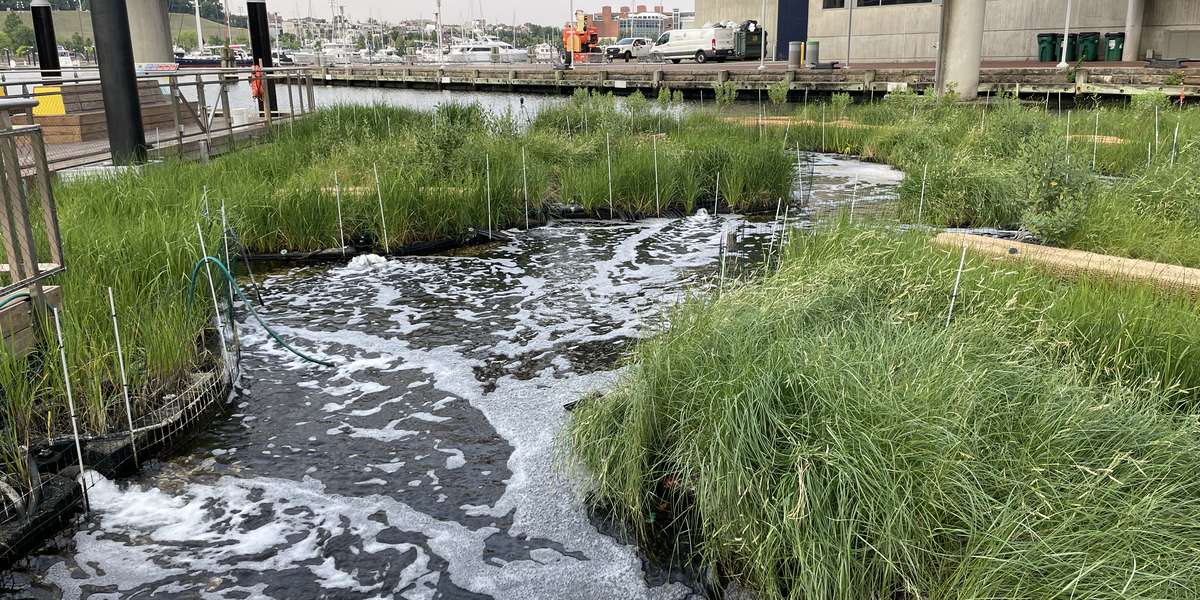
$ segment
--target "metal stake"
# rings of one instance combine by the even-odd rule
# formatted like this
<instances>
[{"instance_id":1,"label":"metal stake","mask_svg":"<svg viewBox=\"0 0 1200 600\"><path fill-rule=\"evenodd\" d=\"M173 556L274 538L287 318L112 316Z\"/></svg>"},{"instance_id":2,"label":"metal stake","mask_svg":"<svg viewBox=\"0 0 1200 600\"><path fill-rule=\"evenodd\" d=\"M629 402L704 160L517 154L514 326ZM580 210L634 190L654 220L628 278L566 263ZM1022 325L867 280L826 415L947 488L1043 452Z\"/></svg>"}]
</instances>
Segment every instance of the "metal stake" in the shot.
<instances>
[{"instance_id":1,"label":"metal stake","mask_svg":"<svg viewBox=\"0 0 1200 600\"><path fill-rule=\"evenodd\" d=\"M346 256L346 245L344 231L342 211L342 201L340 187L337 172L334 171L335 192L339 235L341 250L343 256Z\"/></svg>"},{"instance_id":2,"label":"metal stake","mask_svg":"<svg viewBox=\"0 0 1200 600\"><path fill-rule=\"evenodd\" d=\"M490 155L485 155L486 183L487 187L486 191L487 207L488 231L489 238L492 234L493 227L492 214L491 180L490 165Z\"/></svg>"},{"instance_id":3,"label":"metal stake","mask_svg":"<svg viewBox=\"0 0 1200 600\"><path fill-rule=\"evenodd\" d=\"M655 180L656 215L661 217L660 185L658 161L657 142L657 137L652 138L653 152L653 157Z\"/></svg>"},{"instance_id":4,"label":"metal stake","mask_svg":"<svg viewBox=\"0 0 1200 600\"><path fill-rule=\"evenodd\" d=\"M136 468L140 467L136 444L127 376L119 325L112 288L108 287L108 296L116 344L116 348L124 402L126 410L133 458Z\"/></svg>"},{"instance_id":5,"label":"metal stake","mask_svg":"<svg viewBox=\"0 0 1200 600\"><path fill-rule=\"evenodd\" d=\"M615 214L613 196L612 156L611 153L611 135L606 133L607 171L608 169L608 189L610 209L610 218L614 218Z\"/></svg>"},{"instance_id":6,"label":"metal stake","mask_svg":"<svg viewBox=\"0 0 1200 600\"><path fill-rule=\"evenodd\" d=\"M88 496L85 472L86 468L84 463L79 435L75 405L73 401L73 394L71 385L65 348L58 308L54 306L53 313L66 392L74 439L80 471L80 484L83 496L85 513L90 511L90 502Z\"/></svg>"},{"instance_id":7,"label":"metal stake","mask_svg":"<svg viewBox=\"0 0 1200 600\"><path fill-rule=\"evenodd\" d=\"M719 199L720 181L721 174L719 170L716 176L716 181L714 195L714 204L713 217L716 218L719 213L719 208L718 201Z\"/></svg>"},{"instance_id":8,"label":"metal stake","mask_svg":"<svg viewBox=\"0 0 1200 600\"><path fill-rule=\"evenodd\" d=\"M962 251L959 265L953 290L952 297L947 317L946 325L947 329L950 326L958 295L963 271L964 269L967 250L967 239L965 233L963 239Z\"/></svg>"},{"instance_id":9,"label":"metal stake","mask_svg":"<svg viewBox=\"0 0 1200 600\"><path fill-rule=\"evenodd\" d=\"M381 219L381 229L384 242L385 253L390 255L390 245L389 241L383 200L382 196L381 185L377 163L373 163L373 168L376 186Z\"/></svg>"},{"instance_id":10,"label":"metal stake","mask_svg":"<svg viewBox=\"0 0 1200 600\"><path fill-rule=\"evenodd\" d=\"M925 202L926 190L926 185L928 169L928 164L926 163L923 169L923 174L922 178L920 200L917 218L917 224L919 225L923 224L922 218L923 214L923 206Z\"/></svg>"},{"instance_id":11,"label":"metal stake","mask_svg":"<svg viewBox=\"0 0 1200 600\"><path fill-rule=\"evenodd\" d=\"M530 230L529 207L529 193L527 175L527 163L526 148L522 146L522 172L525 215L525 229Z\"/></svg>"}]
</instances>

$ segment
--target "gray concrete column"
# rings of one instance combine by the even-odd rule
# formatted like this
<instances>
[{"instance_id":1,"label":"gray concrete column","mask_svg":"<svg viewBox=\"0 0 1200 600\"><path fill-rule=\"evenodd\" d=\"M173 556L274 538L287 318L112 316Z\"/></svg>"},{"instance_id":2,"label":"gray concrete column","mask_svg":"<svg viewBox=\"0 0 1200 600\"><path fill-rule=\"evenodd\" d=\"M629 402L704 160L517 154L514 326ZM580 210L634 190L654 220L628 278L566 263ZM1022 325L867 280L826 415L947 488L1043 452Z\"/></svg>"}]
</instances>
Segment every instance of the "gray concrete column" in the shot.
<instances>
[{"instance_id":1,"label":"gray concrete column","mask_svg":"<svg viewBox=\"0 0 1200 600\"><path fill-rule=\"evenodd\" d=\"M167 0L127 0L131 38L133 44L134 58L137 63L175 63Z\"/></svg>"},{"instance_id":2,"label":"gray concrete column","mask_svg":"<svg viewBox=\"0 0 1200 600\"><path fill-rule=\"evenodd\" d=\"M951 89L962 99L970 100L978 96L986 4L986 0L944 0L941 30L939 38L937 80L938 93L945 93Z\"/></svg>"},{"instance_id":3,"label":"gray concrete column","mask_svg":"<svg viewBox=\"0 0 1200 600\"><path fill-rule=\"evenodd\" d=\"M1122 60L1128 62L1143 60L1140 51L1140 41L1142 36L1145 7L1145 0L1128 0L1124 47Z\"/></svg>"}]
</instances>

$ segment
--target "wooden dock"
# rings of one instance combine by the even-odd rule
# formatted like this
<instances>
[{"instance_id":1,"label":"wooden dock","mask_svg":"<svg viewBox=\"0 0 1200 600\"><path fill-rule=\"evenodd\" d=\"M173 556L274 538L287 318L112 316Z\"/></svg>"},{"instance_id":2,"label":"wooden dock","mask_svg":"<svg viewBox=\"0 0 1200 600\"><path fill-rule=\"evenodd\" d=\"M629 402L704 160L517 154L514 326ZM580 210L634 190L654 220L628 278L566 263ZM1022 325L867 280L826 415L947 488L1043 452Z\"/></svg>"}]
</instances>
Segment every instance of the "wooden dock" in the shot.
<instances>
[{"instance_id":1,"label":"wooden dock","mask_svg":"<svg viewBox=\"0 0 1200 600\"><path fill-rule=\"evenodd\" d=\"M717 85L733 82L742 93L762 91L785 81L794 96L845 92L862 95L882 95L901 88L921 92L933 86L934 68L924 65L882 65L866 68L824 70L806 69L792 70L776 62L760 70L758 63L730 63L701 65L652 63L582 64L571 70L558 69L546 64L444 65L313 67L314 81L324 85L568 94L579 88L624 93L641 92L655 94L664 87L694 96L712 91ZM1024 96L1061 94L1121 97L1157 90L1174 97L1200 95L1200 69L1154 69L1117 63L1095 63L1065 72L1046 66L1015 66L1011 63L986 64L981 73L980 94L1014 93Z\"/></svg>"}]
</instances>

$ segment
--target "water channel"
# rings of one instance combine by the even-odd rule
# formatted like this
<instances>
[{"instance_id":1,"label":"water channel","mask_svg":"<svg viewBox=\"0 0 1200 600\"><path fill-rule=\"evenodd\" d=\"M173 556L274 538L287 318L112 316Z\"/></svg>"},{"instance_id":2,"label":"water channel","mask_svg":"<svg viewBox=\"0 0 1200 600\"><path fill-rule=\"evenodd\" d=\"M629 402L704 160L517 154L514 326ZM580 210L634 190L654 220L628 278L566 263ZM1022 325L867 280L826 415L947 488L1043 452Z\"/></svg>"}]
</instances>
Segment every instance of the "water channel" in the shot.
<instances>
[{"instance_id":1,"label":"water channel","mask_svg":"<svg viewBox=\"0 0 1200 600\"><path fill-rule=\"evenodd\" d=\"M132 481L98 480L91 493L92 513L16 573L23 598L513 598L702 598L702 588L644 560L635 546L600 532L581 499L586 477L569 469L558 437L570 416L562 406L614 383L625 353L664 325L665 311L684 296L718 285L725 232L737 231L738 249L724 258L730 278L740 264L747 277L782 224L728 214L634 222L562 221L529 231L510 231L511 240L450 255L371 260L274 272L265 280L266 319L291 341L308 352L337 362L336 369L305 364L280 349L250 320L242 323L243 373L228 410L178 456L154 463ZM815 156L808 211L793 203L790 227L855 204L866 210L890 202L902 175L888 168L830 156Z\"/></svg>"}]
</instances>

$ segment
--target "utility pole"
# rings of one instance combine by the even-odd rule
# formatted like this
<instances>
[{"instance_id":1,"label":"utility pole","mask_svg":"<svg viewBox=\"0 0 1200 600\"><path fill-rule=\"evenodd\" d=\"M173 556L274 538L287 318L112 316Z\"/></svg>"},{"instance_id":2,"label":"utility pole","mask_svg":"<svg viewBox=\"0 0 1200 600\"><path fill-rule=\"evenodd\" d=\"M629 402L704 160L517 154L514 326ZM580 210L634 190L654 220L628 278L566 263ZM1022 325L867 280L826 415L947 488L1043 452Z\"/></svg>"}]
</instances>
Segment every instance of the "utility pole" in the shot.
<instances>
[{"instance_id":1,"label":"utility pole","mask_svg":"<svg viewBox=\"0 0 1200 600\"><path fill-rule=\"evenodd\" d=\"M1067 0L1066 9L1066 15L1061 56L1061 62L1056 66L1061 70L1065 70L1069 68L1068 59L1069 38L1072 10L1072 0Z\"/></svg>"}]
</instances>

